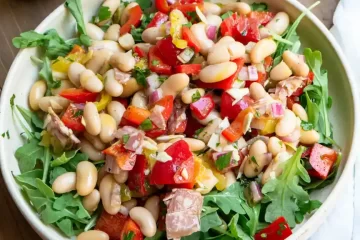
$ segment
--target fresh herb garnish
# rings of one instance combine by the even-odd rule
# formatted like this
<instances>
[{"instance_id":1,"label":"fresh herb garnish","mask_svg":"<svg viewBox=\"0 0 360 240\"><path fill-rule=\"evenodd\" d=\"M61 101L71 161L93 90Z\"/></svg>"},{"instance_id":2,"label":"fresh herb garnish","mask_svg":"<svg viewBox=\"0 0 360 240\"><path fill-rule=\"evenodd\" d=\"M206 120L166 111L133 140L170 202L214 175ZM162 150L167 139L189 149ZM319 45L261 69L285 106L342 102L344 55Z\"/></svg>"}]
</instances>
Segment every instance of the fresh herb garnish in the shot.
<instances>
[{"instance_id":1,"label":"fresh herb garnish","mask_svg":"<svg viewBox=\"0 0 360 240\"><path fill-rule=\"evenodd\" d=\"M135 42L138 43L143 42L142 38L142 34L145 29L146 29L148 25L154 17L154 13L152 13L148 14L144 13L142 18L141 20L141 24L140 26L136 28L137 27L132 26L131 32L130 32L133 37Z\"/></svg>"},{"instance_id":2,"label":"fresh herb garnish","mask_svg":"<svg viewBox=\"0 0 360 240\"><path fill-rule=\"evenodd\" d=\"M101 6L99 9L99 10L96 16L93 17L93 23L97 23L107 20L111 18L111 12L109 8L110 7L105 6Z\"/></svg>"},{"instance_id":3,"label":"fresh herb garnish","mask_svg":"<svg viewBox=\"0 0 360 240\"><path fill-rule=\"evenodd\" d=\"M75 117L79 117L83 115L83 110L80 109L76 111L73 116L73 117L77 118Z\"/></svg>"},{"instance_id":4,"label":"fresh herb garnish","mask_svg":"<svg viewBox=\"0 0 360 240\"><path fill-rule=\"evenodd\" d=\"M201 98L201 95L199 91L197 90L192 96L192 101L193 103L197 101Z\"/></svg>"},{"instance_id":5,"label":"fresh herb garnish","mask_svg":"<svg viewBox=\"0 0 360 240\"><path fill-rule=\"evenodd\" d=\"M167 79L169 77L165 76L159 76L159 78L158 78L161 83L164 83Z\"/></svg>"},{"instance_id":6,"label":"fresh herb garnish","mask_svg":"<svg viewBox=\"0 0 360 240\"><path fill-rule=\"evenodd\" d=\"M198 135L205 129L203 128L199 128L201 129L197 129L194 134L194 137L200 136Z\"/></svg>"},{"instance_id":7,"label":"fresh herb garnish","mask_svg":"<svg viewBox=\"0 0 360 240\"><path fill-rule=\"evenodd\" d=\"M222 155L218 157L218 158L215 163L216 168L221 171L222 170L229 166L231 160L232 154L232 152L228 152L228 153Z\"/></svg>"},{"instance_id":8,"label":"fresh herb garnish","mask_svg":"<svg viewBox=\"0 0 360 240\"><path fill-rule=\"evenodd\" d=\"M145 131L151 130L152 128L152 123L150 119L147 119L143 121L140 125L140 129L144 130Z\"/></svg>"},{"instance_id":9,"label":"fresh herb garnish","mask_svg":"<svg viewBox=\"0 0 360 240\"><path fill-rule=\"evenodd\" d=\"M257 165L258 166L260 165L258 164L256 159L255 156L251 156L250 161Z\"/></svg>"},{"instance_id":10,"label":"fresh herb garnish","mask_svg":"<svg viewBox=\"0 0 360 240\"><path fill-rule=\"evenodd\" d=\"M158 66L160 62L158 61L160 60L152 60L152 65L154 66Z\"/></svg>"},{"instance_id":11,"label":"fresh herb garnish","mask_svg":"<svg viewBox=\"0 0 360 240\"><path fill-rule=\"evenodd\" d=\"M124 233L123 239L126 240L132 240L133 239L135 235L133 231L131 231L127 233Z\"/></svg>"},{"instance_id":12,"label":"fresh herb garnish","mask_svg":"<svg viewBox=\"0 0 360 240\"><path fill-rule=\"evenodd\" d=\"M55 159L51 163L51 167L57 167L65 164L71 160L71 159L75 157L78 151L78 148L77 150L73 150L66 152L65 152L60 156Z\"/></svg>"},{"instance_id":13,"label":"fresh herb garnish","mask_svg":"<svg viewBox=\"0 0 360 240\"><path fill-rule=\"evenodd\" d=\"M190 22L187 23L182 25L184 27L188 27L189 29L192 25L192 23Z\"/></svg>"},{"instance_id":14,"label":"fresh herb garnish","mask_svg":"<svg viewBox=\"0 0 360 240\"><path fill-rule=\"evenodd\" d=\"M232 11L229 11L227 12L222 15L221 16L222 20L224 20L234 14L233 13Z\"/></svg>"},{"instance_id":15,"label":"fresh herb garnish","mask_svg":"<svg viewBox=\"0 0 360 240\"><path fill-rule=\"evenodd\" d=\"M124 134L126 135L123 135L122 139L124 144L126 144L128 141L130 137L129 134Z\"/></svg>"},{"instance_id":16,"label":"fresh herb garnish","mask_svg":"<svg viewBox=\"0 0 360 240\"><path fill-rule=\"evenodd\" d=\"M50 94L51 89L55 89L60 87L61 85L61 81L57 80L56 81L53 77L51 65L49 58L45 57L43 65L39 73L40 77L46 81L47 87L47 95L51 95Z\"/></svg>"},{"instance_id":17,"label":"fresh herb garnish","mask_svg":"<svg viewBox=\"0 0 360 240\"><path fill-rule=\"evenodd\" d=\"M265 3L252 3L251 6L252 11L268 11L268 5Z\"/></svg>"},{"instance_id":18,"label":"fresh herb garnish","mask_svg":"<svg viewBox=\"0 0 360 240\"><path fill-rule=\"evenodd\" d=\"M143 69L136 67L135 67L132 73L132 75L136 80L138 84L142 86L146 86L147 82L146 83L146 79L151 73L152 72L148 69Z\"/></svg>"},{"instance_id":19,"label":"fresh herb garnish","mask_svg":"<svg viewBox=\"0 0 360 240\"><path fill-rule=\"evenodd\" d=\"M3 138L7 137L5 138L10 139L10 137L9 130L5 131L7 132L2 133L1 137L2 136Z\"/></svg>"},{"instance_id":20,"label":"fresh herb garnish","mask_svg":"<svg viewBox=\"0 0 360 240\"><path fill-rule=\"evenodd\" d=\"M313 123L305 122L306 121L301 121L301 128L305 131L309 131L313 129L314 128L312 124Z\"/></svg>"}]
</instances>

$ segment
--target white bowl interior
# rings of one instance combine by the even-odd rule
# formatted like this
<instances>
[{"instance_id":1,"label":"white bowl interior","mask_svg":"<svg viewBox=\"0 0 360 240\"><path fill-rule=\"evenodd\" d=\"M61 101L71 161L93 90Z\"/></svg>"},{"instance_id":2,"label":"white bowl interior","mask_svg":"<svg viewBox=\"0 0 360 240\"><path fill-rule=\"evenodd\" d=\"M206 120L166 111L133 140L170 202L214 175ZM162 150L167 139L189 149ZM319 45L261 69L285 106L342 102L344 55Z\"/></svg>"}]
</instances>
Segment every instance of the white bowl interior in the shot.
<instances>
[{"instance_id":1,"label":"white bowl interior","mask_svg":"<svg viewBox=\"0 0 360 240\"><path fill-rule=\"evenodd\" d=\"M330 94L333 98L333 107L330 115L334 127L335 139L343 151L343 160L338 177L344 172L344 166L348 171L352 166L354 157L351 150L354 143L357 127L354 103L355 102L348 70L345 66L343 56L334 40L326 29L314 15L310 14L299 26L298 32L305 47L310 47L314 50L320 50L323 54L324 67L329 71ZM54 229L43 224L36 214L23 198L12 176L19 173L17 161L14 156L14 151L23 143L20 136L21 130L13 122L9 100L12 94L16 94L16 104L23 106L28 106L27 96L32 85L38 78L38 68L30 61L30 56L39 55L39 51L35 49L27 49L21 51L15 60L9 73L2 93L0 123L0 133L10 130L11 139L0 139L1 168L7 186L18 207L40 236L46 239L66 239ZM297 228L292 238L297 239L304 239L310 236L321 223L323 218L334 203L344 181L340 181L337 185L333 184L322 191L315 192L311 196L322 201L327 200L314 216ZM75 33L75 22L70 14L61 6L42 22L37 29L38 32L43 32L51 28L57 29L60 35L70 39ZM293 20L300 14L304 7L295 0L282 1L278 0L262 0L262 2L268 2L272 9L287 11ZM83 1L83 7L86 19L90 19L95 13L102 0L93 0L91 1Z\"/></svg>"}]
</instances>

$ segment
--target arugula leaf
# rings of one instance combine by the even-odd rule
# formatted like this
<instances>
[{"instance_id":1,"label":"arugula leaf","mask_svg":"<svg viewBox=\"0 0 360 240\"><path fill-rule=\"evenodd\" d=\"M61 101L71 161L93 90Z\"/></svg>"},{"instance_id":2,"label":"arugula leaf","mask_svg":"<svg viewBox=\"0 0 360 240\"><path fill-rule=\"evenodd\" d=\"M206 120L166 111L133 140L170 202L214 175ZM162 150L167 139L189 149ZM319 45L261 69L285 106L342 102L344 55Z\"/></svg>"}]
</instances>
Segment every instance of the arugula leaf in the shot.
<instances>
[{"instance_id":1,"label":"arugula leaf","mask_svg":"<svg viewBox=\"0 0 360 240\"><path fill-rule=\"evenodd\" d=\"M98 23L106 20L111 18L111 12L108 6L101 6L99 9L99 10L96 16L92 18L94 23Z\"/></svg>"},{"instance_id":2,"label":"arugula leaf","mask_svg":"<svg viewBox=\"0 0 360 240\"><path fill-rule=\"evenodd\" d=\"M132 75L136 80L138 84L142 86L146 86L147 85L146 78L147 77L151 74L151 71L148 69L143 69L136 67L135 67L132 73Z\"/></svg>"},{"instance_id":3,"label":"arugula leaf","mask_svg":"<svg viewBox=\"0 0 360 240\"><path fill-rule=\"evenodd\" d=\"M227 12L222 15L221 16L222 20L224 20L229 17L233 15L233 12L231 11L229 11Z\"/></svg>"},{"instance_id":4,"label":"arugula leaf","mask_svg":"<svg viewBox=\"0 0 360 240\"><path fill-rule=\"evenodd\" d=\"M15 155L15 156L19 162L19 166L21 173L24 173L33 170L35 167L37 160L43 160L44 152L44 147L40 146L39 145L39 141L35 139L30 139L28 143L25 144L16 150Z\"/></svg>"},{"instance_id":5,"label":"arugula leaf","mask_svg":"<svg viewBox=\"0 0 360 240\"><path fill-rule=\"evenodd\" d=\"M268 9L268 5L265 3L252 3L251 6L252 11L267 11Z\"/></svg>"},{"instance_id":6,"label":"arugula leaf","mask_svg":"<svg viewBox=\"0 0 360 240\"><path fill-rule=\"evenodd\" d=\"M42 195L48 199L54 199L55 197L55 195L52 189L41 180L41 179L38 178L35 180L37 185L37 189L39 190Z\"/></svg>"},{"instance_id":7,"label":"arugula leaf","mask_svg":"<svg viewBox=\"0 0 360 240\"><path fill-rule=\"evenodd\" d=\"M194 102L198 101L201 97L201 95L199 91L197 90L192 96L192 102Z\"/></svg>"},{"instance_id":8,"label":"arugula leaf","mask_svg":"<svg viewBox=\"0 0 360 240\"><path fill-rule=\"evenodd\" d=\"M15 106L23 118L31 128L34 131L38 130L42 130L44 124L43 120L39 118L39 116L35 113L18 105Z\"/></svg>"},{"instance_id":9,"label":"arugula leaf","mask_svg":"<svg viewBox=\"0 0 360 240\"><path fill-rule=\"evenodd\" d=\"M82 161L87 161L88 159L88 155L84 153L77 153L70 161L63 165L61 166L64 168L68 171L70 171L75 172L76 170L77 165Z\"/></svg>"},{"instance_id":10,"label":"arugula leaf","mask_svg":"<svg viewBox=\"0 0 360 240\"><path fill-rule=\"evenodd\" d=\"M45 57L43 66L39 73L40 77L46 81L47 87L47 95L51 95L50 94L51 89L55 89L60 87L61 85L61 81L57 80L56 80L53 78L51 64L49 58Z\"/></svg>"},{"instance_id":11,"label":"arugula leaf","mask_svg":"<svg viewBox=\"0 0 360 240\"><path fill-rule=\"evenodd\" d=\"M62 195L54 201L53 206L54 209L57 210L61 211L68 207L70 207L77 208L76 215L80 218L90 218L90 217L89 213L85 209L82 204L81 200L79 196L75 197L71 193L67 193Z\"/></svg>"},{"instance_id":12,"label":"arugula leaf","mask_svg":"<svg viewBox=\"0 0 360 240\"><path fill-rule=\"evenodd\" d=\"M201 225L200 223L201 228L200 232L208 232L209 230L210 229L222 225L222 221L217 212L218 208L208 207L209 206L204 206L202 210L201 217Z\"/></svg>"},{"instance_id":13,"label":"arugula leaf","mask_svg":"<svg viewBox=\"0 0 360 240\"><path fill-rule=\"evenodd\" d=\"M314 128L312 124L308 122L302 121L301 120L301 125L300 125L303 130L305 131L309 131L313 129Z\"/></svg>"},{"instance_id":14,"label":"arugula leaf","mask_svg":"<svg viewBox=\"0 0 360 240\"><path fill-rule=\"evenodd\" d=\"M306 170L301 163L301 154L305 151L305 147L300 146L296 152L285 164L283 173L276 179L271 180L262 187L262 192L267 198L270 202L266 209L265 218L266 222L272 222L281 216L285 217L290 227L295 227L296 223L295 218L295 214L299 209L296 201L309 201L309 195L302 187L298 185L299 181L299 178L308 183L310 182L310 178Z\"/></svg>"},{"instance_id":15,"label":"arugula leaf","mask_svg":"<svg viewBox=\"0 0 360 240\"><path fill-rule=\"evenodd\" d=\"M230 222L228 225L228 227L232 236L236 239L249 240L253 239L252 238L244 232L240 225L238 223L239 218L239 214L235 214L230 221Z\"/></svg>"},{"instance_id":16,"label":"arugula leaf","mask_svg":"<svg viewBox=\"0 0 360 240\"><path fill-rule=\"evenodd\" d=\"M166 236L165 232L157 231L155 235L152 237L147 237L143 240L159 240L164 239L165 235Z\"/></svg>"},{"instance_id":17,"label":"arugula leaf","mask_svg":"<svg viewBox=\"0 0 360 240\"><path fill-rule=\"evenodd\" d=\"M310 201L303 202L305 201L300 201L298 204L299 209L300 210L295 213L295 217L296 223L300 224L304 219L305 214L309 214L313 211L319 208L322 204L320 201L316 200L310 200Z\"/></svg>"},{"instance_id":18,"label":"arugula leaf","mask_svg":"<svg viewBox=\"0 0 360 240\"><path fill-rule=\"evenodd\" d=\"M216 168L221 171L222 170L229 166L232 156L232 152L228 152L228 153L222 155L218 157L218 158L215 163Z\"/></svg>"},{"instance_id":19,"label":"arugula leaf","mask_svg":"<svg viewBox=\"0 0 360 240\"><path fill-rule=\"evenodd\" d=\"M140 127L141 130L147 131L152 129L152 123L150 119L147 119L145 120L141 123L139 127Z\"/></svg>"},{"instance_id":20,"label":"arugula leaf","mask_svg":"<svg viewBox=\"0 0 360 240\"><path fill-rule=\"evenodd\" d=\"M49 183L52 185L56 178L61 175L67 172L67 170L65 168L61 167L56 167L50 172L50 176Z\"/></svg>"},{"instance_id":21,"label":"arugula leaf","mask_svg":"<svg viewBox=\"0 0 360 240\"><path fill-rule=\"evenodd\" d=\"M43 170L39 169L34 169L36 170L29 171L17 176L14 176L15 179L18 184L21 185L23 184L24 185L30 186L36 188L37 186L36 179L38 178L42 178L43 174Z\"/></svg>"},{"instance_id":22,"label":"arugula leaf","mask_svg":"<svg viewBox=\"0 0 360 240\"><path fill-rule=\"evenodd\" d=\"M76 235L74 231L72 221L68 218L63 218L65 219L58 221L60 222L56 222L56 224L61 231L67 236L70 237Z\"/></svg>"},{"instance_id":23,"label":"arugula leaf","mask_svg":"<svg viewBox=\"0 0 360 240\"><path fill-rule=\"evenodd\" d=\"M148 14L144 13L142 18L141 20L141 24L140 26L136 28L133 25L131 31L132 32L130 32L133 37L135 42L138 43L143 42L142 38L142 34L145 29L146 29L148 25L154 17L155 14L153 13Z\"/></svg>"},{"instance_id":24,"label":"arugula leaf","mask_svg":"<svg viewBox=\"0 0 360 240\"><path fill-rule=\"evenodd\" d=\"M80 149L75 149L77 150L73 150L66 152L65 151L62 155L51 162L51 167L57 167L67 163L68 162L73 158L74 158L76 154L79 150Z\"/></svg>"}]
</instances>

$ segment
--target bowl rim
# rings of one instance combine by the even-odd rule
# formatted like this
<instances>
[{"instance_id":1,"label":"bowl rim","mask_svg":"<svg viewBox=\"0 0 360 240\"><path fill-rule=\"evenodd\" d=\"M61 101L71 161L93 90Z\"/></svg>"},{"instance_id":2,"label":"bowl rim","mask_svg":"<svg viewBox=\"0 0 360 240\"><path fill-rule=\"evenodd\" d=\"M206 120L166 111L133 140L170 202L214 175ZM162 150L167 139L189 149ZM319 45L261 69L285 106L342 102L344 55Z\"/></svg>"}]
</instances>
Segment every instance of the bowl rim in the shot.
<instances>
[{"instance_id":1,"label":"bowl rim","mask_svg":"<svg viewBox=\"0 0 360 240\"><path fill-rule=\"evenodd\" d=\"M360 104L359 98L355 91L357 85L355 79L354 75L346 58L342 50L334 37L320 20L310 11L306 16L325 36L334 49L340 60L347 76L348 81L351 88L352 102L354 109L354 132L352 140L352 145L350 149L346 164L341 175L327 198L319 209L298 229L287 239L304 239L312 235L322 223L321 219L327 216L334 205L345 184L354 164L356 157L356 151L355 146L360 142L359 125L359 113L355 110ZM49 226L44 224L23 197L17 188L9 187L15 182L11 173L5 166L8 165L4 159L2 151L0 151L0 165L3 178L7 188L15 204L27 221L42 239L51 239L54 237L52 233L48 231ZM26 49L22 49L18 53L15 58L8 73L4 83L0 104L0 112L3 112L8 101L5 97L5 92L10 91L9 83L8 79L11 79L15 72L19 67L20 61L20 57ZM43 32L47 30L47 25L58 17L65 13L66 10L63 3L52 12L36 27L35 31L39 32ZM284 0L301 12L305 11L306 7L296 0ZM0 114L0 122L4 122L4 114Z\"/></svg>"}]
</instances>

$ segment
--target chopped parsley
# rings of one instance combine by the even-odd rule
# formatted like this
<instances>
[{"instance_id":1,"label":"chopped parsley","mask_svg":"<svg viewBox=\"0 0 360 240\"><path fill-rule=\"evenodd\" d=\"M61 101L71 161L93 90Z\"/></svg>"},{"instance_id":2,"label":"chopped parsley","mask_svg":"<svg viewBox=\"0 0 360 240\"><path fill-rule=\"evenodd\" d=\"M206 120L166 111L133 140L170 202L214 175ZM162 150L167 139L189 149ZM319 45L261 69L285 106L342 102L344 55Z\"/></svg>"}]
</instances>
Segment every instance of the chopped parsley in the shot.
<instances>
[{"instance_id":1,"label":"chopped parsley","mask_svg":"<svg viewBox=\"0 0 360 240\"><path fill-rule=\"evenodd\" d=\"M301 128L305 131L309 131L313 129L314 129L313 124L309 122L301 121Z\"/></svg>"},{"instance_id":2,"label":"chopped parsley","mask_svg":"<svg viewBox=\"0 0 360 240\"><path fill-rule=\"evenodd\" d=\"M146 86L146 77L148 77L151 73L149 69L142 69L138 67L135 67L132 73L132 77L134 77L139 85L144 86Z\"/></svg>"},{"instance_id":3,"label":"chopped parsley","mask_svg":"<svg viewBox=\"0 0 360 240\"><path fill-rule=\"evenodd\" d=\"M10 136L9 131L7 131L1 134L3 135L0 135L4 138L7 137L5 138L10 139Z\"/></svg>"},{"instance_id":4,"label":"chopped parsley","mask_svg":"<svg viewBox=\"0 0 360 240\"><path fill-rule=\"evenodd\" d=\"M97 16L94 16L92 20L93 23L98 23L111 18L111 12L109 8L110 7L105 6L101 6L97 14Z\"/></svg>"},{"instance_id":5,"label":"chopped parsley","mask_svg":"<svg viewBox=\"0 0 360 240\"><path fill-rule=\"evenodd\" d=\"M159 76L159 78L158 78L161 83L164 83L167 79L169 77L165 76Z\"/></svg>"},{"instance_id":6,"label":"chopped parsley","mask_svg":"<svg viewBox=\"0 0 360 240\"><path fill-rule=\"evenodd\" d=\"M122 139L124 144L126 144L128 141L130 137L129 134L124 134L126 135L123 135Z\"/></svg>"},{"instance_id":7,"label":"chopped parsley","mask_svg":"<svg viewBox=\"0 0 360 240\"><path fill-rule=\"evenodd\" d=\"M219 157L218 158L215 163L217 169L221 171L222 170L229 166L231 160L232 154L232 152L227 152L229 153L224 154Z\"/></svg>"},{"instance_id":8,"label":"chopped parsley","mask_svg":"<svg viewBox=\"0 0 360 240\"><path fill-rule=\"evenodd\" d=\"M260 165L258 164L256 159L253 155L250 159L250 161L257 165L258 166Z\"/></svg>"},{"instance_id":9,"label":"chopped parsley","mask_svg":"<svg viewBox=\"0 0 360 240\"><path fill-rule=\"evenodd\" d=\"M79 117L83 115L83 110L77 110L73 115L74 119L76 117Z\"/></svg>"},{"instance_id":10,"label":"chopped parsley","mask_svg":"<svg viewBox=\"0 0 360 240\"><path fill-rule=\"evenodd\" d=\"M152 65L154 66L158 66L160 62L158 61L160 60L152 60Z\"/></svg>"},{"instance_id":11,"label":"chopped parsley","mask_svg":"<svg viewBox=\"0 0 360 240\"><path fill-rule=\"evenodd\" d=\"M140 129L145 131L153 129L152 128L152 123L150 119L147 119L143 121L140 125Z\"/></svg>"},{"instance_id":12,"label":"chopped parsley","mask_svg":"<svg viewBox=\"0 0 360 240\"><path fill-rule=\"evenodd\" d=\"M15 95L14 93L10 99L10 105L13 110L14 107L14 101L16 96Z\"/></svg>"},{"instance_id":13,"label":"chopped parsley","mask_svg":"<svg viewBox=\"0 0 360 240\"><path fill-rule=\"evenodd\" d=\"M229 11L227 12L222 15L221 16L222 19L224 20L234 14L233 13L232 11Z\"/></svg>"},{"instance_id":14,"label":"chopped parsley","mask_svg":"<svg viewBox=\"0 0 360 240\"><path fill-rule=\"evenodd\" d=\"M197 130L196 130L194 134L194 137L200 136L199 135L204 129L205 128L201 128Z\"/></svg>"},{"instance_id":15,"label":"chopped parsley","mask_svg":"<svg viewBox=\"0 0 360 240\"><path fill-rule=\"evenodd\" d=\"M265 3L252 3L251 6L252 11L260 11L258 12L267 11L268 9L268 5Z\"/></svg>"},{"instance_id":16,"label":"chopped parsley","mask_svg":"<svg viewBox=\"0 0 360 240\"><path fill-rule=\"evenodd\" d=\"M192 25L192 23L190 22L187 23L182 25L184 27L188 27L189 29Z\"/></svg>"},{"instance_id":17,"label":"chopped parsley","mask_svg":"<svg viewBox=\"0 0 360 240\"><path fill-rule=\"evenodd\" d=\"M132 240L133 239L135 235L133 231L131 231L127 233L124 233L123 239L126 240Z\"/></svg>"},{"instance_id":18,"label":"chopped parsley","mask_svg":"<svg viewBox=\"0 0 360 240\"><path fill-rule=\"evenodd\" d=\"M192 102L194 102L198 101L201 97L201 95L199 91L197 90L192 96Z\"/></svg>"}]
</instances>

